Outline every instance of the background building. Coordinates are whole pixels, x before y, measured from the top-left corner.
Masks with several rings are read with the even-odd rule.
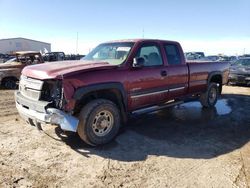
[[[39,41],[23,38],[10,38],[8,39],[0,39],[0,53],[6,54],[10,54],[17,51],[41,51],[42,53],[51,51],[51,44],[49,43]]]

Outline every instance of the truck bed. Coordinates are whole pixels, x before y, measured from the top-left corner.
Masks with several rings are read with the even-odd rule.
[[[227,83],[228,77],[228,71],[229,63],[227,62],[205,62],[193,61],[189,62],[189,61],[185,63],[187,63],[189,71],[189,93],[195,93],[199,91],[206,90],[207,86],[207,81],[209,80],[209,76],[216,73],[221,72],[222,80],[222,85]]]

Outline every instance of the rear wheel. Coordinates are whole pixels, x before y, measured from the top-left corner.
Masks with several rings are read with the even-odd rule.
[[[207,108],[215,106],[215,105],[217,102],[219,92],[218,89],[217,84],[212,82],[213,83],[210,83],[206,92],[202,94],[201,94],[200,98],[200,102],[202,105],[202,106]]]
[[[92,101],[83,107],[80,113],[79,118],[80,122],[79,123],[78,129],[77,131],[81,139],[90,145],[100,145],[105,144],[112,140],[117,134],[119,130],[121,122],[120,121],[120,112],[116,105],[112,102],[108,100],[104,99],[97,99]]]

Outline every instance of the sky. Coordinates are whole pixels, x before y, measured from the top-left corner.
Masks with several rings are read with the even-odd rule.
[[[52,51],[63,51],[67,53],[73,53],[86,54],[99,43],[111,40],[121,39],[142,38],[147,38],[171,40],[179,41],[186,52],[189,51],[203,51],[208,55],[212,55],[220,53],[230,55],[240,55],[244,53],[250,53],[250,0],[142,0],[70,0],[72,1],[46,0],[41,1],[35,0],[0,0],[0,39],[5,38],[22,37],[51,43]]]

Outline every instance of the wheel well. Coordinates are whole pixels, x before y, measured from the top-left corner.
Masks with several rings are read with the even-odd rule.
[[[7,80],[11,80],[18,81],[18,79],[14,76],[8,76],[10,77],[6,77],[2,78],[1,84],[5,84],[3,83]]]
[[[213,75],[211,78],[209,83],[214,82],[214,83],[218,83],[219,85],[219,93],[223,92],[222,91],[222,76],[220,75]]]
[[[121,115],[122,115],[124,121],[126,121],[126,110],[125,106],[121,92],[117,89],[102,89],[104,90],[99,90],[88,93],[85,95],[79,100],[76,103],[74,111],[74,114],[78,114],[81,111],[82,107],[91,101],[95,99],[106,99],[111,101],[116,104],[121,111]]]

